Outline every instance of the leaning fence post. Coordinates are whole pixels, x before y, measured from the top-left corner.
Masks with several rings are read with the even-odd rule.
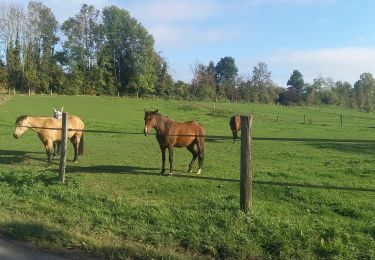
[[[341,128],[343,125],[343,116],[344,115],[340,114]]]
[[[251,209],[252,205],[252,159],[251,161],[252,153],[251,147],[252,137],[252,122],[253,116],[252,114],[248,116],[241,116],[241,159],[240,172],[241,170],[240,177],[240,207],[242,211],[247,212]]]
[[[59,176],[60,182],[63,183],[65,182],[65,172],[66,162],[67,142],[68,126],[68,122],[67,117],[68,119],[68,113],[64,112],[63,111],[62,116],[61,143],[60,157]]]

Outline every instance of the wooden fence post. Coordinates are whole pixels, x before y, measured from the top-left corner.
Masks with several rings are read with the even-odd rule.
[[[29,87],[28,92],[28,96],[31,96],[31,91]]]
[[[252,205],[252,159],[251,161],[252,153],[251,147],[252,137],[252,124],[253,114],[246,116],[241,116],[241,148],[240,183],[240,207],[242,211],[247,212],[251,209]]]
[[[54,95],[53,94],[53,90],[51,88],[50,90],[50,96]]]
[[[343,125],[343,116],[344,115],[340,114],[341,128]]]
[[[68,119],[67,121],[68,115],[68,113],[64,112],[62,114],[62,127],[61,132],[62,130],[61,137],[60,159],[59,172],[59,178],[61,183],[64,183],[65,181],[65,173],[66,161],[67,143],[68,123]]]

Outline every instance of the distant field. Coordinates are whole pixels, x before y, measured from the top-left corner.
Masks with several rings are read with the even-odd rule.
[[[155,99],[136,99],[104,97],[62,96],[14,96],[0,107],[0,234],[14,239],[30,241],[40,247],[58,250],[79,249],[87,251],[94,255],[114,259],[131,257],[150,258],[260,258],[304,259],[308,258],[375,259],[375,114],[332,107],[310,108],[247,104],[181,102]],[[160,176],[161,157],[155,136],[146,137],[141,134],[144,126],[143,109],[155,109],[177,121],[196,120],[204,125],[207,135],[231,137],[228,122],[231,114],[253,112],[253,160],[254,187],[252,212],[246,215],[239,210],[239,176],[240,142],[232,144],[230,139],[207,139],[206,144],[206,157],[205,166],[201,176],[186,173],[191,154],[185,149],[175,149],[175,177]],[[34,115],[52,115],[52,107],[65,107],[64,111],[80,116],[85,121],[86,129],[99,131],[85,133],[85,154],[76,165],[72,161],[72,148],[69,143],[66,185],[58,184],[58,160],[47,166],[45,151],[36,134],[29,130],[18,141],[12,137],[16,117],[23,114]],[[334,186],[342,190],[309,187],[314,186]],[[371,191],[354,191],[347,188],[366,189]],[[339,124],[343,114],[343,127]]]

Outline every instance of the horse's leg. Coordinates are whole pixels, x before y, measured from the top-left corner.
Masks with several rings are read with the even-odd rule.
[[[170,169],[169,174],[172,175],[173,173],[173,146],[171,145],[169,145],[168,149],[169,153],[169,157]]]
[[[164,175],[165,171],[165,157],[166,147],[164,147],[160,146],[162,157],[162,166],[161,175]]]
[[[78,151],[79,143],[77,141],[77,140],[76,136],[73,136],[70,140],[73,146],[74,150],[74,157],[73,162],[77,162],[78,160]],[[77,142],[78,144],[77,146]]]
[[[189,165],[188,172],[189,173],[190,173],[192,172],[192,168],[195,161],[198,155],[198,153],[194,148],[194,144],[192,145],[187,146],[187,149],[192,153],[192,157],[193,156],[191,161]]]
[[[204,160],[204,140],[199,140],[201,141],[197,143],[198,151],[198,156],[199,168],[197,174],[200,174],[203,166]]]
[[[47,157],[48,162],[51,162],[52,161],[53,145],[53,141],[49,139],[49,140],[44,141],[45,149],[46,149]]]
[[[238,138],[238,134],[237,130],[232,130],[233,142],[234,143],[235,143],[237,138]]]

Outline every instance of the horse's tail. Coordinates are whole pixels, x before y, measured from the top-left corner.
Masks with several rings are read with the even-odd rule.
[[[238,126],[240,122],[238,122],[238,117],[234,115],[230,119],[229,125],[231,129],[233,138],[233,142],[234,144],[237,138],[238,138],[238,134],[239,128]]]
[[[204,128],[200,125],[198,123],[197,128],[197,142],[198,152],[200,157],[204,158],[204,152],[205,136],[205,132]]]
[[[78,155],[83,155],[84,151],[84,136],[83,131],[80,139],[80,142],[78,151]]]

